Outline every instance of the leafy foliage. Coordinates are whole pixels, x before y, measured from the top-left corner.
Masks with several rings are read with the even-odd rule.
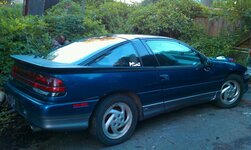
[[[250,30],[251,28],[251,1],[249,0],[222,0],[218,1],[215,1],[214,3],[214,7],[220,8],[222,9],[221,14],[222,16],[226,17],[226,18],[234,23],[235,22],[239,22],[243,25]]]
[[[81,15],[82,11],[81,13],[81,7],[78,3],[74,2],[71,0],[62,0],[61,2],[49,9],[46,13],[47,16],[56,16],[73,15]]]
[[[1,18],[17,18],[22,17],[22,5],[17,4],[15,5],[7,6],[3,6],[1,7],[0,5],[0,14]]]
[[[30,17],[11,18],[9,17],[3,18],[3,15],[1,19],[0,17],[0,36],[5,38],[0,38],[0,66],[1,70],[0,85],[1,85],[7,74],[8,74],[12,64],[12,62],[9,56],[12,54],[40,54],[44,53],[49,49],[50,45],[50,38],[48,33],[47,32],[47,24],[42,20],[41,20],[37,17],[32,16]]]
[[[228,56],[230,52],[231,49],[232,51],[232,47],[234,43],[234,39],[233,41],[232,38],[225,35],[222,35],[218,37],[210,37],[206,35],[205,36],[201,36],[197,38],[194,38],[190,41],[189,42],[191,46],[208,56],[212,57],[221,56]]]
[[[90,15],[86,15],[82,14],[82,11],[80,5],[70,0],[65,0],[63,1],[47,11],[47,15],[45,17],[46,24],[47,22],[49,26],[48,31],[52,37],[55,37],[59,35],[65,35],[67,39],[74,40],[83,37],[97,35],[106,33],[106,31],[104,27],[99,20],[93,18],[92,19]]]
[[[131,7],[126,4],[119,2],[113,3],[115,2],[107,2],[105,3],[100,5],[98,11],[97,9],[96,15],[99,20],[101,20],[102,24],[104,24],[106,29],[107,30],[111,33],[126,33],[127,29],[127,21],[130,13],[133,9],[133,7]]]
[[[66,38],[70,40],[74,40],[79,38],[96,35],[105,34],[107,33],[104,27],[99,20],[91,18],[90,19],[90,15],[85,17],[81,13],[81,8],[78,4],[73,2],[69,0],[65,0],[60,3],[48,11],[46,15],[41,17],[37,16],[32,16],[22,17],[21,5],[13,5],[2,7],[0,10],[0,36],[5,38],[0,38],[0,88],[6,79],[10,71],[13,62],[10,57],[11,54],[29,54],[42,55],[48,52],[49,49],[51,49],[51,42],[54,37],[61,35],[65,35]]]
[[[129,19],[129,23],[131,26],[131,32],[135,33],[146,34],[151,34],[167,36],[177,38],[190,39],[193,34],[195,29],[197,28],[194,23],[193,20],[194,17],[203,13],[203,7],[197,3],[190,0],[184,0],[172,1],[165,0],[157,2],[151,5],[143,6],[139,9],[137,9],[130,15]]]
[[[0,0],[0,4],[10,4],[11,2],[11,0]]]
[[[160,0],[144,0],[141,4],[142,6],[143,4],[143,6],[152,4],[158,2]]]

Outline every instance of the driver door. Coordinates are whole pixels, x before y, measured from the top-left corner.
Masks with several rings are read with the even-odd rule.
[[[162,88],[162,92],[166,111],[174,109],[188,105],[209,101],[213,98],[216,93],[214,87],[217,83],[213,81],[213,69],[205,69],[197,52],[193,50],[189,47],[180,42],[175,40],[163,39],[155,39],[151,40],[146,40],[145,42],[149,49],[153,52],[159,63],[159,67],[157,68],[161,82]]]

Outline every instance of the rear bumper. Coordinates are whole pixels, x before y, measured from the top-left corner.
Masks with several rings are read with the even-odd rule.
[[[76,103],[68,103],[52,104],[40,101],[34,98],[19,90],[9,83],[5,84],[5,89],[7,96],[7,100],[11,106],[31,124],[37,127],[48,130],[71,130],[84,129],[88,128],[89,124],[89,120],[91,113],[93,109],[96,104],[97,100],[88,101],[89,106],[85,107],[74,108],[72,105]],[[79,103],[81,102],[76,102]]]

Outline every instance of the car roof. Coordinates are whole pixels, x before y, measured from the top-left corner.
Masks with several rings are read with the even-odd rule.
[[[170,39],[172,38],[161,36],[149,35],[135,34],[110,34],[112,35],[108,35],[112,37],[122,38],[128,40],[138,39],[153,38],[161,38]]]

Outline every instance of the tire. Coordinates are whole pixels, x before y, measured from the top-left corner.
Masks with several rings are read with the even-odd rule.
[[[221,108],[231,108],[237,106],[240,102],[243,95],[243,82],[240,76],[238,75],[233,74],[229,76],[228,76],[224,82],[221,88],[220,98],[215,101],[215,105]]]
[[[129,139],[132,135],[134,131],[137,124],[138,118],[138,114],[136,105],[134,102],[134,100],[129,97],[122,95],[114,95],[106,98],[99,104],[94,114],[92,119],[91,132],[93,134],[97,137],[99,141],[105,145],[110,146],[119,144]]]

